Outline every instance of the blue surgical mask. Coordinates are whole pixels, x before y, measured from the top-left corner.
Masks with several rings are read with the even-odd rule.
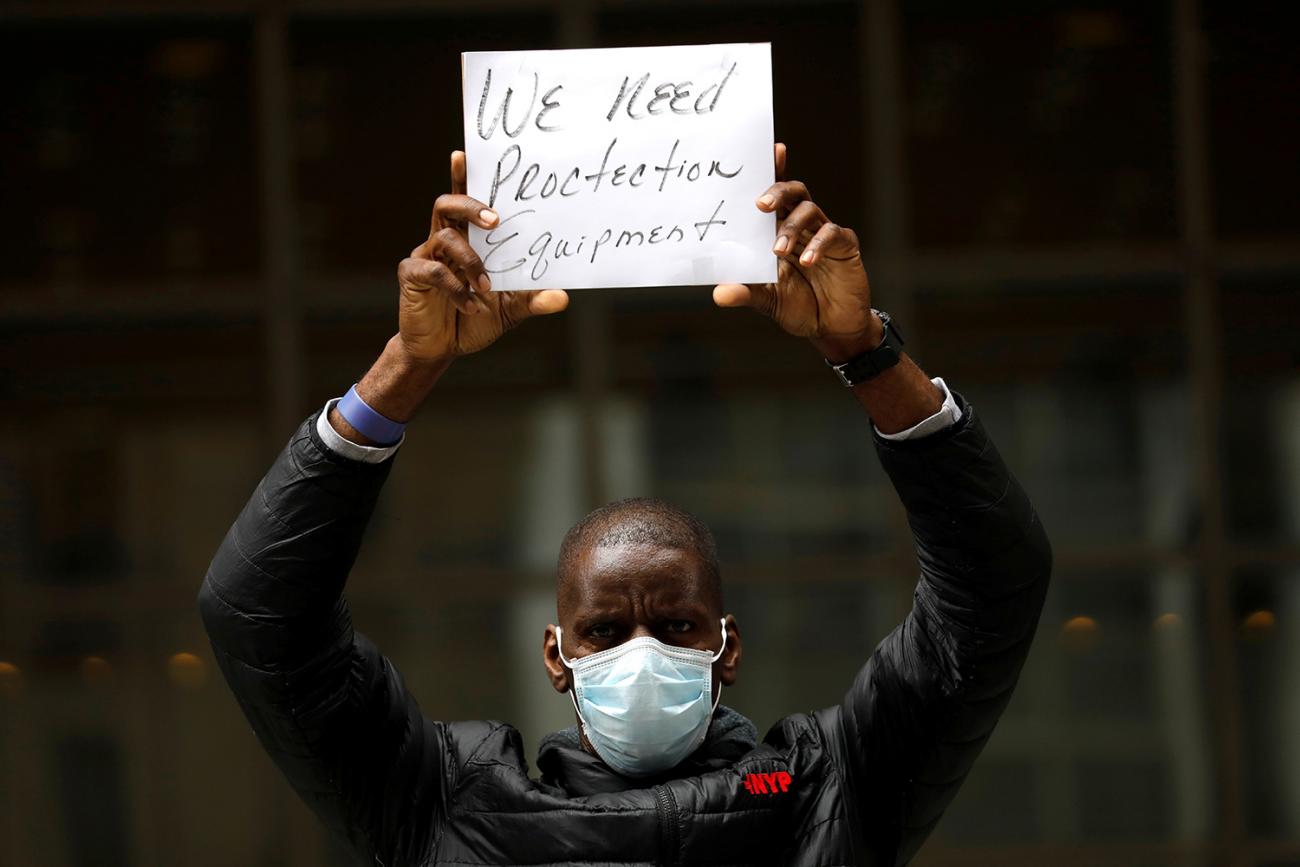
[[[720,658],[726,647],[726,622],[721,620],[723,647],[715,654],[699,650],[670,646],[650,637],[638,637],[604,651],[573,660],[566,659],[560,649],[560,659],[573,673],[574,687],[570,694],[585,734],[601,759],[617,772],[630,777],[649,776],[671,768],[686,758],[704,741],[718,698],[712,695],[712,664]],[[562,631],[557,626],[557,645],[562,639]]]

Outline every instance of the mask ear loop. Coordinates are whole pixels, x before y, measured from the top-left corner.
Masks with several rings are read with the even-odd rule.
[[[711,663],[718,661],[725,651],[727,643],[727,638],[726,619],[721,617],[720,621],[721,625],[722,645],[717,653],[713,655]],[[717,694],[714,699],[710,714],[716,712],[720,699],[723,685],[719,678]],[[709,674],[711,686],[712,673],[711,668]]]
[[[576,674],[574,680],[574,685],[567,690],[573,706],[585,733],[588,727],[579,707],[576,697]],[[557,653],[563,665],[572,672],[574,668],[573,664],[564,656],[562,648],[562,627],[556,626]]]

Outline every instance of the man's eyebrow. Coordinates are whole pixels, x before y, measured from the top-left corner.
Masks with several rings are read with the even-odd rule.
[[[592,607],[574,616],[574,622],[576,626],[588,626],[600,623],[619,620],[626,616],[626,612],[621,608],[616,607],[598,608]]]

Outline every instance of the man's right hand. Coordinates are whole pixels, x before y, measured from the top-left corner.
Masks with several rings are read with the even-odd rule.
[[[564,290],[494,292],[481,260],[468,243],[468,224],[491,230],[500,217],[484,203],[466,195],[466,164],[464,151],[451,153],[451,193],[440,196],[435,203],[429,237],[399,264],[399,339],[405,352],[416,361],[446,361],[483,349],[520,322],[532,316],[557,312],[567,308],[568,296]]]
[[[451,193],[440,196],[435,204],[429,238],[399,264],[399,331],[389,341],[380,357],[357,385],[357,393],[371,408],[392,421],[408,422],[453,359],[486,348],[508,330],[531,316],[561,311],[568,306],[568,294],[562,290],[493,292],[482,262],[467,241],[469,223],[490,230],[500,219],[494,211],[466,194],[466,165],[463,151],[451,153]],[[377,445],[350,425],[335,406],[327,417],[334,430],[348,440],[363,445]]]

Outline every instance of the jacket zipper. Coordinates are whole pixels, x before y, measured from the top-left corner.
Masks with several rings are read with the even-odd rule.
[[[677,806],[674,796],[666,786],[660,785],[653,788],[655,796],[657,817],[659,822],[660,856],[658,863],[664,867],[673,867],[679,863],[680,843]]]

